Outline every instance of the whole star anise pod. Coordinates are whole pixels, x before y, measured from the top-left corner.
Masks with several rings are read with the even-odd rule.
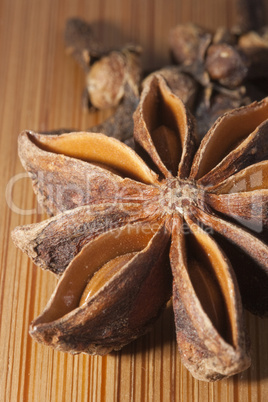
[[[244,327],[241,297],[247,308],[260,315],[268,314],[268,248],[266,243],[268,185],[268,98],[225,114],[213,126],[205,137],[196,153],[195,125],[193,119],[180,99],[174,95],[162,77],[156,75],[146,82],[139,105],[134,116],[134,134],[140,156],[125,144],[101,134],[81,132],[50,136],[24,131],[19,138],[19,152],[23,165],[32,179],[35,192],[48,213],[57,215],[41,223],[16,228],[13,233],[14,242],[32,258],[36,264],[55,273],[60,277],[57,287],[43,313],[31,323],[30,333],[34,339],[59,350],[77,353],[104,354],[118,349],[144,333],[158,316],[172,293],[178,345],[183,363],[199,380],[214,381],[246,369],[250,364],[248,339]]]

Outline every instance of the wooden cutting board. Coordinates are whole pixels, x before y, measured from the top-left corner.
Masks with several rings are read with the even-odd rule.
[[[56,284],[56,280],[53,275],[34,266],[27,257],[14,247],[10,238],[11,230],[18,225],[39,221],[45,218],[36,203],[31,184],[23,171],[17,155],[17,136],[22,129],[47,130],[65,127],[70,128],[85,129],[107,117],[107,113],[93,113],[81,109],[81,95],[84,85],[84,73],[69,56],[65,54],[63,36],[66,19],[75,16],[83,17],[92,23],[97,35],[108,45],[118,45],[131,42],[139,43],[143,48],[143,65],[146,70],[161,67],[169,62],[167,39],[169,30],[178,23],[192,21],[213,29],[221,25],[230,26],[235,22],[235,9],[233,0],[91,0],[0,0],[0,105],[1,165],[0,260],[1,311],[0,320],[0,398],[4,402],[13,401],[155,401],[212,401],[233,402],[268,401],[268,320],[261,320],[247,313],[246,320],[252,343],[252,367],[241,374],[214,384],[203,383],[193,379],[186,369],[181,365],[175,339],[172,308],[168,308],[149,334],[126,347],[121,351],[104,357],[80,355],[74,356],[55,351],[33,342],[28,333],[29,324],[44,308]]]

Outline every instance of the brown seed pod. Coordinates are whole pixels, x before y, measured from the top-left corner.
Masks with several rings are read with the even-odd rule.
[[[206,58],[205,63],[205,67],[209,74],[211,79],[217,81],[222,85],[230,88],[234,88],[242,84],[244,80],[248,73],[247,62],[245,57],[239,50],[232,46],[227,44],[212,44],[208,49]]]
[[[252,311],[260,315],[268,315],[268,274],[267,217],[268,99],[228,112],[218,119],[203,139],[196,153],[195,125],[192,117],[180,99],[170,89],[161,75],[155,75],[145,83],[139,104],[134,115],[134,136],[152,169],[131,149],[115,139],[94,133],[72,133],[50,136],[29,132],[22,133],[19,142],[21,161],[33,180],[34,188],[40,200],[48,210],[59,214],[42,223],[16,228],[12,235],[15,243],[39,265],[60,275],[59,283],[45,310],[31,325],[30,332],[34,339],[58,349],[75,353],[81,352],[102,354],[121,347],[146,331],[159,314],[171,294],[171,272],[173,277],[173,302],[178,346],[184,364],[196,378],[206,381],[214,381],[246,369],[250,363],[248,341],[244,326],[242,302]],[[248,262],[242,270],[238,255],[243,255]],[[57,196],[66,192],[72,196],[66,198]],[[53,192],[61,182],[60,192]]]
[[[184,25],[178,25],[170,31],[169,39],[169,43],[172,59],[179,65],[183,66],[185,71],[191,73],[198,81],[204,85],[209,81],[207,74],[204,68],[204,62],[206,51],[212,40],[212,34],[206,30],[194,24],[186,24]]]
[[[246,105],[255,100],[260,100],[268,95],[267,74],[268,53],[267,30],[264,26],[261,30],[245,32],[237,27],[232,29],[218,28],[214,34],[192,24],[177,25],[171,32],[169,44],[172,57],[182,73],[186,73],[200,83],[197,95],[197,100],[192,111],[197,120],[198,134],[201,139],[218,117],[234,108]],[[243,5],[247,7],[248,3]]]
[[[128,45],[120,49],[109,49],[94,39],[91,27],[88,23],[82,20],[75,18],[67,21],[65,32],[65,40],[67,52],[73,55],[86,72],[86,90],[83,95],[83,104],[100,110],[118,106],[126,94],[125,91],[126,84],[130,85],[135,96],[138,96],[141,77],[140,55],[141,51],[141,46]]]

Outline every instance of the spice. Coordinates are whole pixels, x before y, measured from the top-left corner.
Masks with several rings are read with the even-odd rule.
[[[65,32],[65,40],[67,52],[73,56],[83,68],[86,74],[86,90],[83,94],[83,103],[87,106],[102,110],[113,107],[118,106],[126,94],[124,90],[126,83],[131,86],[132,92],[138,97],[141,78],[140,56],[141,50],[140,46],[129,45],[119,49],[109,49],[95,39],[90,24],[78,18],[72,18],[67,21]]]
[[[122,101],[117,108],[114,114],[103,122],[95,126],[89,128],[87,131],[91,132],[102,133],[107,135],[118,139],[130,146],[134,148],[133,139],[133,133],[134,125],[132,116],[138,104],[139,100],[139,94],[134,93],[132,87],[126,82],[124,89],[124,93],[125,95]]]
[[[268,95],[267,76],[268,49],[267,42],[267,29],[263,28],[257,31],[244,31],[237,27],[232,29],[220,28],[214,32],[209,31],[192,24],[181,24],[172,29],[170,33],[169,44],[172,59],[180,68],[182,72],[186,72],[200,84],[199,95],[193,112],[197,120],[199,137],[202,138],[217,118],[227,111],[237,107],[244,106],[255,100],[260,100]]]
[[[13,233],[14,242],[33,259],[36,264],[55,273],[60,277],[57,287],[44,311],[31,325],[30,332],[34,339],[62,351],[102,354],[121,347],[147,331],[163,309],[172,292],[178,345],[183,363],[197,379],[208,381],[214,381],[246,369],[250,363],[247,335],[245,331],[241,298],[248,309],[260,315],[268,315],[268,248],[265,238],[267,223],[267,161],[268,99],[237,109],[222,116],[205,136],[197,152],[194,120],[181,101],[170,89],[161,75],[154,75],[145,83],[140,102],[134,116],[134,137],[144,161],[130,148],[115,139],[96,133],[72,133],[55,136],[47,136],[31,132],[21,133],[19,141],[19,152],[23,165],[31,177],[38,199],[48,212],[57,215],[41,223],[16,228]],[[239,255],[245,256],[246,266],[237,263]]]
[[[267,65],[268,59],[267,28],[262,26],[263,6],[262,1],[258,0],[252,12],[253,4],[251,0],[240,0],[237,5],[238,9],[238,25],[231,29],[220,27],[214,32],[208,30],[191,23],[178,25],[170,31],[169,40],[169,45],[172,61],[178,66],[166,66],[151,74],[162,74],[174,92],[179,94],[196,118],[198,136],[201,140],[211,126],[223,113],[237,107],[244,106],[255,100],[259,100],[268,95],[268,88]],[[131,138],[133,130],[133,122],[131,117],[136,107],[140,94],[141,82],[145,74],[142,70],[140,58],[141,50],[139,46],[126,46],[120,49],[109,49],[95,39],[90,25],[81,19],[69,19],[66,24],[65,37],[66,48],[83,68],[86,74],[86,87],[83,93],[83,103],[86,108],[104,109],[114,107],[116,111],[111,118],[99,125],[89,128],[89,131],[100,132],[113,136],[133,146]]]
[[[93,132],[100,132],[113,137],[117,138],[133,147],[133,123],[132,116],[137,106],[139,99],[142,75],[140,58],[141,52],[141,46],[127,45],[119,49],[109,48],[96,39],[90,24],[78,18],[72,18],[67,21],[65,31],[65,41],[67,53],[72,55],[85,72],[85,80],[86,86],[82,95],[82,103],[86,109],[104,110],[110,108],[114,109],[112,116],[99,124],[89,128],[88,131]]]
[[[151,79],[155,75],[160,75],[166,80],[167,84],[174,94],[179,97],[191,112],[195,111],[195,107],[200,87],[196,80],[190,75],[184,72],[182,72],[180,67],[176,66],[166,66],[150,74],[143,80],[142,85],[143,87],[146,86],[147,81]]]

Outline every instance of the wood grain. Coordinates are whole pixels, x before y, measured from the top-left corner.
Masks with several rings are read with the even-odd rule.
[[[73,356],[55,351],[33,342],[28,333],[29,322],[42,311],[56,284],[56,279],[49,273],[36,268],[10,241],[10,232],[16,225],[39,221],[45,218],[37,206],[30,182],[25,176],[17,156],[17,136],[22,129],[46,130],[64,127],[86,128],[101,121],[107,114],[84,112],[81,107],[81,94],[84,84],[84,73],[64,51],[63,34],[66,19],[73,16],[80,16],[92,22],[98,36],[110,46],[131,42],[140,43],[143,48],[143,65],[145,69],[156,68],[168,63],[167,37],[170,28],[177,23],[192,21],[209,28],[215,28],[220,25],[231,26],[235,21],[234,1],[228,0],[168,0],[98,0],[94,1],[78,0],[0,0],[0,95],[1,187],[0,198],[1,206],[0,221],[1,257],[0,284],[1,291],[0,340],[0,397],[1,401],[169,401],[208,401],[235,402],[268,401],[268,320],[262,320],[247,314],[246,319],[252,343],[252,366],[246,372],[218,383],[210,384],[197,381],[182,367],[175,340],[172,307],[168,308],[149,334],[126,347],[121,351],[104,357],[79,355]]]

